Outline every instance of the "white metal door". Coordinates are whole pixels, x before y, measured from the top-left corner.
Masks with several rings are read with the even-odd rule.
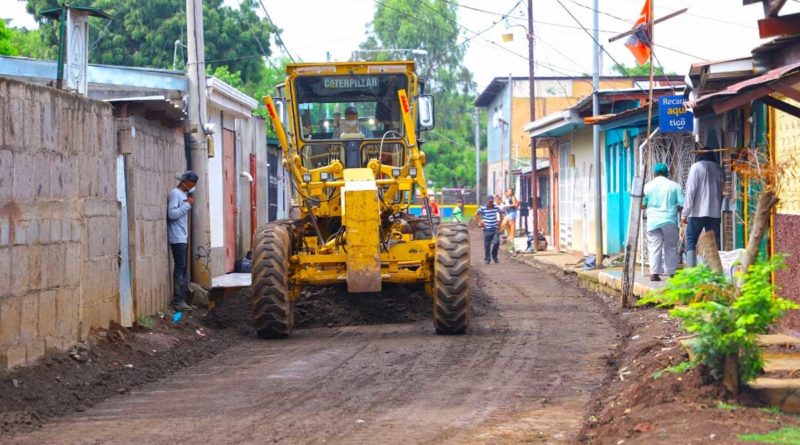
[[[575,170],[574,161],[571,165],[572,142],[568,141],[560,144],[558,148],[559,158],[559,236],[561,249],[568,252],[573,251],[572,238],[574,217],[573,212],[575,194]]]

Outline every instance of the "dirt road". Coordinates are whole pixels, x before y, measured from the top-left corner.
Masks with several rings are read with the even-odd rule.
[[[248,340],[173,376],[46,425],[42,430],[9,439],[13,444],[125,444],[202,443],[206,444],[289,443],[573,443],[592,394],[605,377],[608,346],[615,342],[615,330],[598,302],[545,273],[505,258],[501,265],[483,265],[480,241],[475,233],[472,251],[475,279],[472,296],[480,309],[467,336],[445,337],[435,335],[430,321],[396,324],[300,329],[287,341]]]

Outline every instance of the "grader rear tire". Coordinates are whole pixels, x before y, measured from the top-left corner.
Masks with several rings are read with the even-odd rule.
[[[440,226],[437,234],[434,270],[433,320],[437,334],[448,335],[460,335],[466,333],[470,322],[471,312],[469,289],[470,261],[469,236],[466,223],[447,223]]]
[[[265,226],[258,231],[255,238],[255,247],[253,253],[252,284],[252,295],[251,299],[257,335],[261,338],[283,338],[288,337],[292,330],[294,318],[294,305],[290,298],[289,271],[289,261],[291,253],[291,236],[286,224],[276,222]]]

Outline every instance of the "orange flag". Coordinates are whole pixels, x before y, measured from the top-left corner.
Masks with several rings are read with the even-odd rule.
[[[644,64],[649,60],[651,51],[651,34],[649,25],[650,19],[650,8],[651,0],[645,0],[644,6],[633,28],[636,32],[624,43],[632,53],[639,64]]]

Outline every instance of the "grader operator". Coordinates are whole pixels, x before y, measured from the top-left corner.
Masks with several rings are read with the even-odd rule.
[[[464,334],[470,322],[469,269],[469,237],[464,223],[437,224],[430,211],[421,216],[413,216],[409,209],[417,198],[427,210],[428,200],[424,171],[425,157],[418,144],[417,132],[433,128],[433,99],[419,94],[421,83],[416,76],[413,62],[347,62],[337,63],[288,65],[286,82],[278,86],[276,98],[265,97],[267,110],[281,145],[284,168],[291,178],[294,199],[298,204],[301,218],[272,222],[258,229],[254,241],[252,280],[252,303],[257,333],[261,338],[278,338],[290,335],[294,319],[294,306],[304,286],[327,286],[345,282],[349,293],[379,293],[384,283],[419,284],[432,300],[434,328],[438,334]]]

